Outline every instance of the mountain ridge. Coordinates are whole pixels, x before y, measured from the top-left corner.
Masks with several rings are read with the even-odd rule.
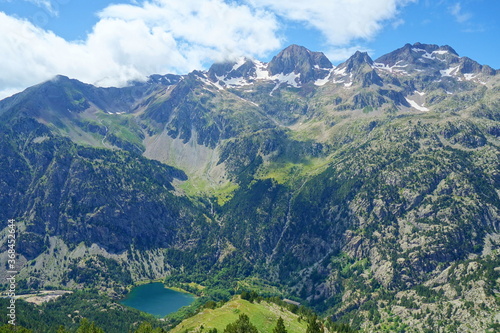
[[[95,287],[119,293],[125,281],[165,277],[173,283],[197,283],[226,294],[243,284],[272,285],[326,315],[367,331],[382,331],[397,322],[399,329],[481,331],[497,323],[500,237],[500,181],[498,176],[500,149],[500,82],[497,72],[459,55],[449,46],[409,44],[374,61],[366,53],[358,52],[337,67],[329,66],[324,55],[293,45],[279,53],[271,64],[243,58],[182,76],[158,75],[124,88],[99,88],[63,77],[38,85],[0,102],[1,143],[0,201],[8,210],[0,212],[2,219],[16,218],[20,226],[20,277],[29,288],[54,285],[71,288]],[[0,238],[0,248],[6,249],[5,238]]]
[[[259,79],[270,80],[281,80],[276,76],[283,76],[281,83],[297,87],[306,83],[315,82],[320,86],[330,81],[336,82],[327,71],[340,72],[345,66],[347,73],[355,71],[365,62],[373,68],[375,74],[384,70],[392,71],[393,67],[405,68],[408,64],[394,66],[399,62],[408,61],[413,64],[419,62],[432,61],[444,62],[448,65],[458,64],[459,68],[455,69],[439,70],[442,76],[450,76],[461,74],[481,74],[493,76],[497,74],[496,70],[487,65],[482,65],[467,57],[459,57],[455,50],[448,45],[440,46],[433,44],[424,44],[417,42],[413,44],[406,44],[401,48],[381,56],[374,61],[367,53],[358,51],[338,66],[334,66],[322,52],[313,52],[304,47],[293,44],[279,52],[269,63],[265,63],[247,58],[241,58],[237,61],[215,63],[206,71],[193,71],[215,83],[222,81],[224,86],[234,86],[250,84]],[[140,87],[157,83],[161,83],[166,86],[177,84],[185,76],[169,74],[164,75],[152,74],[144,83],[134,82],[127,88]],[[41,84],[46,85],[68,77],[59,75]],[[226,79],[240,81],[233,84],[224,82]],[[121,88],[97,88],[101,90],[112,90]],[[73,107],[89,107],[85,104],[80,106],[74,104]],[[7,107],[0,105],[0,112]],[[379,82],[379,78],[374,78],[373,82]],[[12,96],[3,100],[12,100]],[[464,80],[472,80],[470,76]],[[295,77],[289,77],[294,72]]]

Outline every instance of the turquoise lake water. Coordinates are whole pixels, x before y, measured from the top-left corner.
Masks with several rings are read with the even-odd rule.
[[[162,317],[168,314],[175,312],[184,306],[190,305],[196,298],[190,294],[180,292],[165,288],[162,283],[152,283],[134,287],[131,291],[120,303],[127,306],[131,307],[158,317]]]

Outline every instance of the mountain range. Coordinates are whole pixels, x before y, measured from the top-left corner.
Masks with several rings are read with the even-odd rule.
[[[500,71],[458,55],[452,47],[416,43],[406,45],[373,61],[367,53],[358,52],[337,67],[323,54],[292,44],[266,63],[245,57],[215,64],[205,71],[194,71],[186,75],[154,75],[123,88],[99,88],[61,75],[0,101],[0,220],[16,219],[18,229],[19,277],[27,290],[52,286],[71,288],[97,287],[117,297],[134,281],[163,278],[180,283],[197,283],[213,289],[231,290],[243,281],[250,289],[271,286],[327,316],[366,331],[443,332],[493,331],[500,326],[500,173]],[[0,265],[7,263],[6,229],[2,230]]]

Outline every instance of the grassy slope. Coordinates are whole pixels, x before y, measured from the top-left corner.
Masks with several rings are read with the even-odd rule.
[[[298,316],[285,309],[281,309],[278,305],[263,301],[260,303],[251,303],[245,300],[235,298],[222,306],[221,308],[213,309],[206,309],[194,316],[183,321],[170,332],[174,333],[189,332],[194,331],[202,325],[205,329],[216,328],[221,333],[227,325],[237,320],[240,314],[247,314],[252,322],[260,332],[271,332],[276,324],[277,320],[280,316],[284,319],[285,325],[289,333],[301,333],[306,331],[307,325],[305,321],[298,322]]]

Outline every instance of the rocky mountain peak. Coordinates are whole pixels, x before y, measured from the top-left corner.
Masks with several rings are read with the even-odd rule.
[[[353,83],[358,83],[363,87],[367,87],[373,84],[382,86],[382,80],[373,68],[373,61],[368,54],[369,53],[357,51],[356,53],[343,63],[341,64],[335,69],[334,74],[338,77],[342,77],[344,83],[348,86]]]
[[[282,74],[286,75],[291,73],[300,74],[300,81],[303,83],[325,78],[329,73],[329,69],[333,68],[333,66],[326,56],[321,52],[313,52],[304,47],[296,45],[291,45],[283,50],[270,61],[267,67],[270,75]]]
[[[210,80],[214,81],[214,82],[218,80],[218,78],[224,77],[225,79],[242,78],[248,79],[255,76],[256,70],[256,66],[255,62],[248,58],[243,57],[237,60],[222,62],[213,64],[210,68],[207,74]]]
[[[463,74],[476,74],[495,75],[497,71],[487,65],[481,65],[477,62],[467,57],[463,57],[460,59],[460,63],[458,71]]]
[[[454,63],[458,62],[459,57],[455,50],[448,45],[440,46],[433,44],[424,44],[416,42],[412,45],[407,43],[403,47],[382,56],[375,60],[376,65],[381,64],[388,67],[396,67],[411,66],[418,67],[419,69],[431,67],[435,67],[440,69]]]
[[[416,43],[412,45],[408,44],[392,52],[382,56],[375,61],[374,66],[376,69],[398,75],[412,75],[436,77],[456,77],[459,81],[464,80],[468,81],[474,79],[479,80],[476,75],[495,75],[496,71],[488,66],[483,66],[471,59],[466,57],[460,57],[454,49],[448,45],[440,46],[433,44],[428,44]]]
[[[447,45],[439,46],[435,44],[424,44],[417,42],[412,45],[408,44],[406,44],[404,48],[408,48],[411,50],[423,50],[429,53],[435,52],[438,51],[442,51],[439,53],[444,53],[446,52],[456,56],[458,56],[457,52],[451,47]]]
[[[338,68],[345,68],[346,72],[350,73],[358,70],[366,64],[367,65],[371,66],[373,65],[373,61],[366,51],[365,52],[355,51],[357,52],[346,61],[338,66]]]
[[[182,78],[183,77],[179,75],[169,74],[163,75],[155,74],[148,77],[148,81],[147,82],[151,84],[157,84],[170,85],[177,84]],[[137,81],[136,85],[141,85],[141,83]]]

